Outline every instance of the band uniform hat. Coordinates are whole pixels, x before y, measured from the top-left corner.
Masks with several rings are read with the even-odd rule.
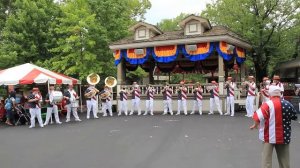
[[[263,81],[269,80],[269,78],[267,77],[263,77]]]
[[[218,83],[214,80],[210,82],[213,84],[217,84]]]
[[[228,78],[227,76],[227,80],[232,80],[232,77],[230,75]]]
[[[31,89],[33,90],[31,91],[39,91],[39,88],[35,87]]]
[[[250,79],[254,79],[254,76],[251,75],[247,77]]]
[[[280,77],[278,75],[274,75],[273,78],[273,80],[280,80]]]

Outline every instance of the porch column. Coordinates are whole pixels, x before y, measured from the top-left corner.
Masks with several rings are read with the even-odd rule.
[[[117,69],[117,93],[119,93],[120,89],[121,91],[120,85],[124,84],[126,76],[126,71],[124,63],[124,60],[120,60],[122,61],[118,64]]]
[[[243,62],[240,67],[241,83],[242,82],[246,81],[245,80],[245,74],[246,76],[245,71],[245,65]]]
[[[224,80],[225,76],[224,78],[225,74],[224,67],[224,62],[222,57],[220,56],[218,56],[218,73],[219,77],[218,75],[219,89],[220,95],[223,95],[224,93],[224,88],[223,90],[224,86]]]

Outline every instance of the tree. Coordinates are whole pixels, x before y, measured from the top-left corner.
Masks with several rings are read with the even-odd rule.
[[[173,19],[164,19],[157,24],[158,27],[163,31],[172,31],[179,30],[181,29],[179,25],[179,22],[183,20],[183,19],[189,15],[189,14],[182,13]]]
[[[52,56],[48,48],[52,48],[55,43],[53,41],[54,39],[52,29],[53,25],[56,25],[56,18],[60,11],[57,5],[51,0],[39,0],[35,1],[27,0],[15,0],[12,5],[7,4],[6,11],[9,11],[9,14],[5,20],[5,26],[1,32],[0,43],[0,58],[1,60],[0,67],[3,68],[17,64],[28,62],[30,61],[35,62],[38,60],[44,60],[52,57]],[[14,10],[10,10],[13,6]]]
[[[254,62],[257,80],[261,81],[263,76],[267,76],[268,68],[271,69],[278,60],[285,60],[290,58],[294,52],[295,47],[291,47],[291,45],[294,41],[293,37],[299,33],[299,21],[297,25],[297,19],[299,19],[299,13],[300,1],[294,0],[265,0],[261,1],[253,0],[217,0],[216,2],[207,5],[207,9],[201,14],[205,17],[209,18],[212,23],[229,27],[235,32],[241,35],[250,41],[253,47],[252,54],[248,58]]]

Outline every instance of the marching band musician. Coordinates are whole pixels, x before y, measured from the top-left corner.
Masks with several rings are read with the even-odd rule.
[[[229,115],[234,116],[234,92],[235,84],[232,80],[232,77],[228,77],[227,80],[226,85],[225,83],[225,88],[227,91],[227,99],[226,97],[227,105],[227,112],[223,115]],[[231,110],[231,114],[230,112]]]
[[[122,110],[127,117],[128,113],[127,106],[128,93],[125,87],[126,86],[123,86],[121,91],[119,92],[120,98],[120,107],[119,111],[118,116],[120,116],[122,112]]]
[[[254,81],[254,76],[249,76],[248,79],[249,81],[244,82],[245,86],[246,84],[247,92],[246,104],[245,107],[246,105],[246,110],[247,114],[244,116],[251,117],[252,117],[254,112],[254,108],[255,94],[256,85]]]
[[[196,108],[197,106],[199,110],[199,114],[202,115],[202,103],[203,95],[202,97],[203,91],[203,90],[200,83],[198,81],[195,85],[196,88],[193,90],[194,96],[194,103],[193,108],[191,113],[190,113],[191,115],[194,114]]]
[[[148,113],[148,111],[150,111],[150,115],[154,115],[153,112],[153,102],[155,90],[151,85],[152,84],[148,84],[147,87],[146,95],[147,97],[146,103],[146,107],[144,115],[147,115]]]
[[[103,90],[100,92],[100,98],[102,103],[102,107],[103,117],[106,117],[107,115],[107,110],[109,111],[109,115],[112,116],[113,116],[112,109],[111,97],[110,96],[112,95],[112,91],[111,88],[106,85],[105,85]],[[101,95],[105,94],[105,96],[101,96]]]
[[[281,98],[283,98],[284,89],[284,85],[280,82],[280,77],[278,75],[274,75],[273,78],[273,83],[281,89]]]
[[[31,124],[29,128],[34,128],[35,126],[35,118],[37,118],[39,123],[40,127],[44,127],[41,115],[41,107],[42,97],[40,93],[38,88],[34,88],[33,87],[32,92],[28,97],[28,100],[30,108],[29,110],[31,118]]]
[[[267,102],[269,99],[270,101],[269,95],[269,91],[270,81],[268,77],[264,77],[263,80],[262,87],[261,85],[261,90],[260,94],[261,92],[262,103]]]
[[[87,93],[88,94],[93,91],[97,92],[96,93],[90,97],[88,98],[86,98],[87,112],[87,119],[90,119],[90,113],[92,109],[94,118],[98,119],[99,117],[97,115],[98,110],[97,107],[97,94],[99,93],[98,89],[95,88],[95,85],[90,84],[88,88],[87,88],[85,92],[85,96],[87,97]]]
[[[172,116],[173,115],[172,106],[172,96],[173,90],[170,88],[168,83],[166,83],[165,86],[162,91],[163,96],[164,110],[163,115],[166,115],[169,110],[169,112]]]
[[[211,85],[208,89],[208,90],[210,93],[211,94],[210,99],[210,112],[208,113],[209,115],[214,114],[214,110],[215,104],[220,115],[224,115],[223,114],[221,110],[219,96],[219,92],[218,83],[215,81],[211,81]]]
[[[137,83],[138,82],[133,82],[133,87],[131,92],[132,96],[132,107],[131,111],[129,115],[133,115],[133,113],[135,109],[135,107],[138,111],[138,115],[141,115],[140,100],[140,95],[141,91]]]
[[[180,84],[180,86],[178,90],[177,89],[178,97],[178,110],[176,115],[180,115],[181,107],[182,105],[184,113],[186,116],[187,114],[187,108],[186,104],[187,96],[187,89],[184,84],[184,81],[181,81]]]
[[[52,117],[52,112],[54,112],[55,118],[55,120],[57,124],[61,124],[60,120],[59,119],[58,111],[58,107],[56,103],[57,102],[53,102],[53,95],[54,89],[54,85],[50,85],[49,88],[49,92],[46,96],[45,102],[47,103],[47,110],[46,119],[44,123],[44,126],[48,125],[51,115]]]
[[[71,111],[75,119],[75,121],[81,121],[78,115],[77,110],[77,106],[76,108],[73,104],[75,103],[76,99],[80,99],[79,98],[77,94],[73,88],[73,84],[69,84],[68,86],[68,90],[64,93],[64,97],[66,100],[67,114],[66,118],[66,122],[69,122],[70,120]]]

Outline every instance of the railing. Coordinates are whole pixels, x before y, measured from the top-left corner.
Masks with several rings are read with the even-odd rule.
[[[240,99],[241,97],[245,96],[246,91],[242,89],[241,84],[242,83],[236,83],[235,91],[235,95],[236,99]],[[152,86],[155,90],[155,95],[158,96],[162,96],[162,91],[164,87],[163,85],[152,85]],[[188,97],[192,96],[193,95],[193,91],[195,88],[195,84],[185,84],[185,85],[187,88],[187,93]],[[201,85],[203,89],[203,95],[205,96],[209,96],[210,94],[206,88],[211,85],[208,83],[201,83]],[[173,96],[177,95],[176,91],[179,86],[179,84],[169,84],[169,89],[170,87],[173,91]],[[147,89],[146,85],[139,85],[141,92],[141,96],[145,96],[146,94]],[[126,85],[126,87],[129,91],[133,86],[131,85]],[[226,90],[224,90],[224,95],[226,95]]]

